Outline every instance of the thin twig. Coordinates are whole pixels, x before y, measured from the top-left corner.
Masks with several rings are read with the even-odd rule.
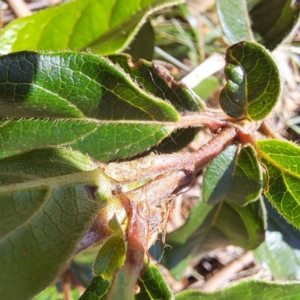
[[[63,273],[61,277],[62,279],[62,288],[63,290],[64,300],[70,300],[70,292],[71,286],[69,274],[69,270],[67,268]]]
[[[7,9],[8,5],[2,1],[0,0],[0,29],[2,29],[3,25],[3,10]]]
[[[229,127],[221,131],[217,136],[212,139],[206,144],[199,149],[191,153],[192,154],[195,165],[195,172],[197,173],[203,168],[213,159],[217,156],[230,144],[234,141],[238,134],[236,129],[233,127]]]
[[[207,143],[197,150],[191,153],[187,152],[172,154],[155,155],[151,154],[142,158],[130,161],[109,163],[105,168],[105,173],[111,178],[122,183],[126,183],[136,181],[145,178],[149,178],[174,171],[184,170],[185,172],[190,171],[197,173],[209,162],[223,151],[237,136],[237,130],[233,127],[228,127],[221,131]]]
[[[278,133],[274,130],[270,124],[267,119],[263,121],[259,129],[263,134],[270,138],[275,139],[283,139],[283,137]]]

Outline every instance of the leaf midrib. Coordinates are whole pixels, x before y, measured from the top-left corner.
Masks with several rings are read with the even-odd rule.
[[[101,169],[94,169],[94,170],[75,173],[47,178],[43,178],[32,180],[26,182],[16,183],[0,186],[0,195],[14,192],[28,190],[41,188],[52,189],[63,186],[67,185],[78,184],[95,185],[99,186],[100,182],[99,184],[96,179],[100,178],[102,171]]]

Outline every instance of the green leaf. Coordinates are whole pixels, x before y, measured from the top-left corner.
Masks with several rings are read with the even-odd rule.
[[[252,21],[252,28],[257,42],[262,44],[270,50],[272,50],[286,39],[296,26],[299,20],[300,14],[300,6],[298,1],[288,0],[287,1],[277,0],[270,1],[268,0],[260,0],[255,6],[250,9],[250,17]]]
[[[124,51],[125,52],[132,56],[132,60],[134,61],[138,61],[140,59],[144,59],[150,61],[152,61],[154,52],[154,47],[155,39],[154,30],[149,20],[140,28],[135,37],[129,45]]]
[[[166,236],[166,244],[170,245],[170,249],[164,249],[165,253],[163,257],[162,263],[169,268],[173,276],[179,280],[183,275],[184,269],[191,263],[215,248],[230,245],[236,245],[248,249],[255,249],[264,239],[265,223],[264,219],[265,217],[262,213],[264,204],[260,201],[253,202],[244,207],[241,207],[227,202],[223,202],[215,206],[208,209],[206,205],[201,202],[194,208],[197,213],[191,214],[187,224]],[[156,253],[156,257],[160,257],[161,253]]]
[[[300,8],[299,4],[291,0],[286,1],[278,0],[271,1],[267,0],[259,0],[255,1],[245,0],[235,0],[234,2],[227,0],[217,0],[217,10],[221,26],[226,36],[232,44],[245,40],[251,41],[255,41],[263,45],[270,50],[272,50],[281,43],[293,31],[299,20],[299,16]]]
[[[300,148],[288,142],[279,140],[263,140],[257,142],[259,157],[261,162],[267,170],[268,182],[265,194],[281,215],[282,215],[293,225],[300,230],[300,152]]]
[[[138,284],[140,288],[140,291],[135,297],[136,300],[145,300],[164,299],[168,300],[173,298],[172,293],[162,274],[156,266],[151,262],[143,274],[138,280]]]
[[[102,279],[111,280],[117,268],[122,266],[125,260],[125,244],[123,235],[119,234],[116,234],[110,238],[102,245],[100,249],[93,265],[93,271],[95,275],[101,275]]]
[[[234,180],[232,184],[228,195],[227,196],[226,200],[242,206],[247,204],[258,199],[262,192],[263,182],[263,177],[261,168],[259,163],[256,157],[256,154],[252,146],[248,146],[241,149],[238,155],[234,176]]]
[[[113,55],[109,56],[109,58],[114,64],[118,65],[138,83],[143,89],[159,98],[163,99],[172,103],[172,104],[178,111],[183,113],[200,111],[201,107],[200,104],[200,100],[194,92],[179,82],[175,81],[165,68],[155,63],[141,59],[137,63],[133,64],[129,55],[123,54]]]
[[[226,55],[226,62],[225,73],[227,81],[226,85],[221,92],[220,97],[220,104],[225,113],[234,118],[240,118],[245,117],[251,120],[260,120],[266,117],[271,111],[275,105],[280,95],[281,89],[281,84],[279,72],[276,64],[270,54],[260,45],[253,42],[241,42],[228,48]]]
[[[214,93],[218,90],[219,86],[220,85],[218,80],[214,77],[212,76],[203,80],[200,84],[193,88],[193,89],[197,95],[199,95],[202,100],[206,101],[211,97],[212,97]]]
[[[232,44],[234,44],[243,41],[243,40],[254,41],[254,39],[251,27],[251,22],[248,11],[247,2],[246,0],[237,0],[233,1],[227,0],[217,0],[216,4],[219,20],[223,30],[226,36]]]
[[[0,290],[2,299],[28,299],[42,290],[53,281],[66,265],[83,233],[93,216],[100,208],[106,196],[106,190],[110,185],[96,165],[87,157],[79,153],[66,150],[42,150],[31,152],[5,159],[0,160],[0,210],[1,214],[0,221],[0,279],[1,283]],[[97,187],[101,181],[101,188]]]
[[[57,288],[54,286],[49,286],[43,291],[32,299],[33,300],[63,300],[63,294],[58,292]]]
[[[268,218],[268,229],[266,232],[266,237],[264,242],[257,248],[253,252],[256,260],[265,268],[270,269],[275,279],[289,279],[300,280],[300,275],[299,271],[300,267],[300,232],[294,228],[291,224],[287,223],[285,219],[276,211],[268,201],[264,204],[266,205]]]
[[[119,0],[115,1],[89,0],[77,0],[66,4],[39,12],[27,17],[18,19],[12,22],[2,30],[0,42],[0,53],[3,54],[25,50],[50,50],[54,51],[71,49],[74,50],[81,50],[87,48],[98,54],[106,55],[118,52],[124,49],[133,38],[139,28],[145,21],[148,15],[164,7],[184,2],[180,0],[144,0],[140,1],[134,0],[129,1]]]
[[[205,173],[203,181],[203,202],[214,205],[223,201],[228,201],[240,206],[247,205],[249,202],[257,200],[262,191],[262,173],[254,152],[253,148],[250,146],[239,149],[236,145],[231,145],[210,163]]]
[[[103,161],[127,157],[142,152],[158,143],[172,132],[175,126],[165,125],[164,122],[175,122],[179,120],[179,116],[175,109],[164,101],[150,95],[136,86],[129,76],[106,59],[88,54],[70,52],[54,54],[40,54],[29,52],[23,52],[0,57],[0,106],[2,118],[0,132],[0,158],[37,148],[60,146],[70,147],[81,152]]]
[[[268,300],[279,299],[298,300],[300,295],[300,283],[281,283],[258,281],[243,281],[239,283],[222,290],[210,293],[203,292],[190,290],[191,291],[185,291],[177,295],[176,296],[176,300],[187,300],[185,299],[194,300],[222,300],[226,299],[235,300],[241,300],[239,299],[248,300],[261,299]]]
[[[84,293],[79,299],[80,300],[104,300],[108,297],[107,296],[108,289],[110,285],[110,281],[104,279],[100,276],[95,276]]]
[[[128,55],[113,55],[108,57],[116,64],[122,67],[123,70],[128,74],[145,90],[155,96],[171,103],[180,113],[185,114],[192,112],[198,112],[201,110],[200,99],[193,91],[176,81],[171,77],[166,69],[154,63],[143,60],[138,61],[136,64],[132,64],[131,59]],[[151,149],[151,151],[168,152],[174,152],[179,150],[193,140],[198,130],[197,128],[189,128],[187,129],[180,129],[173,133],[162,141],[157,147]]]
[[[203,201],[208,204],[213,205],[217,204],[225,200],[230,190],[234,175],[234,171],[237,157],[237,150],[238,150],[236,145],[230,145],[218,156],[211,162],[206,171],[203,180]]]

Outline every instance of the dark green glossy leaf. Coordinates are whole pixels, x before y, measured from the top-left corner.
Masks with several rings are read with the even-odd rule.
[[[112,62],[118,65],[138,83],[143,89],[159,98],[169,101],[176,109],[182,113],[191,112],[196,112],[200,110],[200,100],[194,92],[179,82],[175,81],[165,68],[157,64],[143,60],[139,60],[136,64],[132,64],[130,56],[126,55],[112,55],[108,57]]]
[[[300,148],[288,142],[279,140],[263,140],[257,142],[258,151],[260,159],[267,171],[268,181],[267,188],[265,194],[281,215],[282,215],[293,225],[300,230],[300,203],[299,205],[300,197]]]
[[[241,207],[227,202],[223,202],[213,207],[205,205],[200,201],[194,209],[197,213],[191,214],[186,225],[171,233],[166,238],[166,243],[170,248],[165,249],[162,263],[170,269],[173,276],[179,280],[183,275],[184,270],[189,264],[215,248],[227,245],[235,245],[243,247],[247,249],[254,249],[264,240],[265,223],[264,219],[265,217],[262,213],[263,209],[263,205],[261,201],[252,202],[245,207]],[[155,255],[159,258],[161,254],[157,251]]]
[[[228,299],[233,300],[250,300],[259,299],[268,300],[279,299],[298,300],[300,296],[300,283],[277,283],[273,282],[253,281],[243,281],[239,283],[222,290],[210,293],[206,293],[197,291],[185,291],[177,295],[176,296],[176,300],[222,300]]]
[[[246,205],[250,202],[257,200],[260,195],[262,191],[263,182],[263,178],[261,169],[256,157],[254,150],[250,145],[241,149],[238,155],[232,184],[227,196],[225,200],[232,202],[237,205]]]
[[[182,114],[186,114],[190,112],[198,112],[201,110],[201,106],[199,97],[189,89],[175,80],[169,75],[167,70],[160,66],[151,62],[141,60],[135,64],[132,64],[130,56],[124,55],[113,55],[109,57],[115,64],[120,65],[124,71],[132,77],[143,89],[159,98],[163,99],[170,103]],[[174,152],[179,150],[193,140],[198,130],[197,128],[190,128],[186,129],[179,129],[161,142],[157,147],[151,148],[151,151],[170,152]]]
[[[206,171],[204,176],[203,183],[203,201],[208,204],[213,205],[217,204],[225,200],[230,190],[233,179],[238,151],[237,146],[231,145],[226,149],[217,157],[211,162]]]
[[[2,32],[0,42],[0,53],[5,54],[18,51],[27,50],[51,50],[53,51],[70,49],[77,50],[88,48],[96,53],[104,55],[115,53],[124,49],[133,38],[139,28],[150,14],[164,7],[173,5],[183,2],[179,0],[141,0],[143,1],[132,0],[128,1],[124,0],[111,1],[93,0],[77,0],[39,12],[27,17],[18,19],[10,23]]]
[[[275,0],[271,1],[267,0],[260,0],[255,6],[250,9],[250,16],[252,23],[252,28],[257,42],[262,44],[269,49],[272,50],[286,39],[287,36],[292,32],[299,20],[300,14],[300,7],[299,3],[294,3],[297,1],[289,0],[285,1],[279,0]]]
[[[145,271],[138,281],[138,284],[140,288],[140,291],[135,297],[136,300],[147,300],[164,299],[168,300],[173,298],[172,293],[162,274],[156,266],[151,262]]]
[[[129,45],[124,51],[125,52],[131,55],[133,61],[137,61],[140,59],[144,59],[150,61],[152,61],[154,52],[154,44],[155,40],[154,31],[150,21],[147,21],[139,30],[132,41]]]
[[[300,231],[296,229],[284,219],[267,200],[265,203],[267,209],[268,221],[268,229],[266,232],[266,237],[264,242],[256,249],[253,252],[256,259],[264,268],[269,268],[276,279],[289,279],[300,280]]]
[[[251,41],[255,41],[263,45],[270,50],[272,50],[281,43],[294,29],[299,19],[300,6],[291,0],[286,1],[280,0],[268,1],[270,0],[258,0],[254,1],[250,0],[235,0],[234,2],[229,0],[217,0],[217,9],[220,23],[226,36],[232,44],[245,40]]]
[[[168,121],[175,122],[180,118],[175,109],[164,101],[150,95],[135,85],[129,76],[106,59],[88,54],[70,52],[55,54],[40,54],[29,52],[23,52],[0,57],[0,106],[2,118],[0,132],[0,158],[37,148],[56,146],[65,146],[88,154],[96,159],[104,161],[131,156],[144,151],[150,147],[157,144],[171,133],[174,127],[163,125]]]
[[[220,97],[220,103],[223,110],[230,116],[234,118],[247,118],[251,120],[261,120],[269,114],[275,105],[279,97],[281,89],[281,84],[279,72],[276,64],[271,56],[261,45],[251,42],[240,42],[227,49],[225,73],[227,81],[226,85],[221,92]]]
[[[100,276],[95,276],[84,293],[80,298],[79,300],[104,300],[108,297],[107,296],[108,289],[110,285],[110,281],[108,281],[104,279]]]
[[[1,213],[0,224],[0,279],[1,283],[0,290],[2,299],[29,299],[43,289],[53,281],[61,270],[65,267],[77,244],[91,219],[104,203],[106,195],[103,191],[110,187],[110,183],[101,174],[101,170],[97,170],[97,165],[84,155],[66,150],[42,150],[31,152],[5,159],[0,160],[0,209]],[[97,187],[101,181],[101,188]]]
[[[246,0],[237,0],[233,1],[227,0],[217,0],[216,2],[217,6],[217,10],[220,23],[225,34],[229,41],[233,44],[243,41],[243,40],[254,41],[253,33],[251,27],[251,22],[248,11],[247,2]]]
[[[231,145],[216,158],[211,163],[208,167],[205,174],[203,184],[203,198],[204,202],[214,205],[222,201],[228,201],[241,206],[245,205],[252,201],[254,201],[258,198],[262,191],[262,173],[254,152],[253,148],[249,146],[239,150],[236,145]]]

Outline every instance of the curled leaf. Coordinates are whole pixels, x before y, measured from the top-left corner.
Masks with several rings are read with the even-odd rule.
[[[253,42],[241,42],[228,48],[226,55],[226,62],[225,73],[227,82],[220,95],[220,104],[225,113],[234,118],[247,118],[251,120],[260,120],[266,117],[271,111],[275,105],[280,95],[281,89],[281,84],[279,72],[276,64],[270,54],[260,45]]]

